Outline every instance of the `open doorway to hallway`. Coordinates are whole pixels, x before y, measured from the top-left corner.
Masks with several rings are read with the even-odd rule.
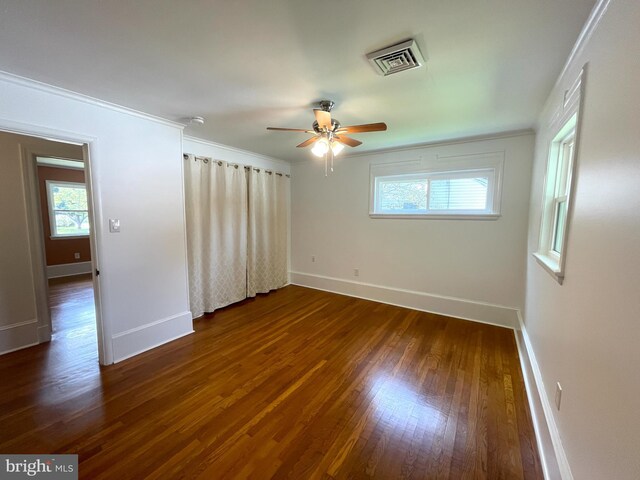
[[[52,342],[64,342],[66,351],[77,352],[80,348],[88,355],[91,351],[97,358],[96,324],[90,241],[91,225],[89,211],[89,202],[82,146],[65,146],[72,158],[43,154],[44,144],[39,154],[35,154],[41,228],[45,253],[48,294]]]
[[[2,236],[0,284],[3,300],[0,304],[0,354],[49,342],[45,347],[47,357],[59,360],[81,358],[97,365],[101,359],[100,346],[101,331],[98,327],[100,318],[94,290],[97,286],[94,233],[91,228],[93,218],[87,148],[83,145],[0,131],[0,228]]]

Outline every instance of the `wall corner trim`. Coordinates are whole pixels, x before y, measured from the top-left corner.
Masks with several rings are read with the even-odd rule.
[[[99,99],[83,94],[52,85],[29,78],[17,75],[4,71],[0,71],[0,80],[17,85],[41,91],[69,99],[115,111],[155,122],[183,130],[186,125],[130,108]]]
[[[552,91],[561,83],[570,66],[582,51],[596,29],[609,6],[611,0],[597,0],[572,49],[559,75]]]
[[[536,439],[545,479],[550,480],[574,480],[555,419],[550,401],[546,394],[541,372],[520,311],[518,309],[517,314],[519,326],[516,330],[515,335],[533,423],[536,435]],[[537,404],[541,408],[536,408]]]
[[[187,311],[172,316],[155,321],[112,335],[113,358],[115,363],[119,362],[194,332],[191,312]]]
[[[417,150],[434,147],[439,147],[451,145],[457,145],[465,143],[488,141],[515,137],[536,135],[535,128],[530,128],[490,133],[431,141],[403,146],[392,147],[376,149],[359,152],[350,152],[340,155],[348,158],[390,153]],[[294,163],[298,163],[302,161],[306,161],[311,162],[315,160],[308,158]]]
[[[517,309],[515,308],[446,296],[377,285],[330,277],[294,271],[290,273],[290,283],[296,285],[378,302],[412,309],[437,314],[514,329],[518,327]]]

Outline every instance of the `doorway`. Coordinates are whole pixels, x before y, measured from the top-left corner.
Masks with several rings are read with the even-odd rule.
[[[16,190],[22,185],[24,208],[0,209],[0,223],[23,224],[26,228],[17,228],[11,241],[6,242],[4,255],[11,259],[11,276],[19,280],[20,299],[10,306],[12,315],[9,326],[0,325],[0,353],[49,342],[48,348],[58,361],[82,359],[93,364],[104,363],[100,322],[95,233],[93,227],[93,208],[88,151],[87,145],[7,132],[0,132],[0,153],[2,157],[3,184],[12,183]],[[7,278],[0,278],[0,285],[5,292],[11,289]]]
[[[65,149],[76,152],[75,158],[62,158],[44,154],[42,149],[35,156],[39,203],[44,247],[48,290],[47,296],[51,326],[51,342],[65,342],[65,351],[77,352],[82,351],[87,355],[93,354],[97,358],[97,338],[90,240],[91,226],[85,167],[82,146],[65,145]]]

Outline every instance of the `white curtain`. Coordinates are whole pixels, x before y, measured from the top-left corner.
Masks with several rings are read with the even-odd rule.
[[[247,296],[252,297],[259,293],[264,293],[284,286],[288,280],[288,221],[287,200],[289,196],[289,180],[287,176],[269,172],[262,169],[251,169],[249,176],[249,212],[248,235],[247,280]]]
[[[247,232],[248,218],[247,174],[243,167],[209,159],[185,155],[185,186],[190,302],[190,308],[194,319],[202,314],[244,299],[246,295],[247,271]]]

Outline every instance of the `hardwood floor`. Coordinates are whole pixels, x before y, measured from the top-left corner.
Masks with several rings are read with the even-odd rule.
[[[95,311],[92,278],[92,274],[85,274],[66,277],[49,279],[49,306],[51,311],[53,331],[53,335],[91,335],[95,337],[96,326],[95,321]]]
[[[0,357],[0,453],[79,453],[81,478],[155,478],[172,479],[295,478],[439,478],[536,479],[542,476],[513,333],[509,330],[289,285],[278,291],[224,309],[195,321],[196,333],[116,365],[99,368],[94,352],[60,355],[59,348],[73,349],[72,340],[42,345]]]

